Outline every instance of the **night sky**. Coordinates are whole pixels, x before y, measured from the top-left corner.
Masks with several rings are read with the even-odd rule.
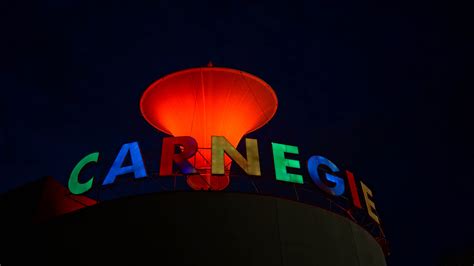
[[[131,1],[127,4],[112,2],[55,0],[31,3],[9,1],[0,3],[1,38],[0,43],[0,78],[1,84],[0,111],[0,193],[50,174],[65,185],[72,167],[85,155],[95,151],[108,152],[113,157],[122,144],[132,141],[160,142],[164,134],[158,133],[140,116],[139,99],[148,85],[160,77],[178,70],[206,65],[210,59],[217,66],[236,68],[257,75],[272,86],[280,100],[277,114],[266,126],[250,135],[262,141],[272,141],[299,146],[304,154],[322,154],[342,168],[349,169],[373,189],[375,202],[393,253],[387,260],[389,265],[435,265],[442,254],[474,247],[473,145],[471,79],[468,73],[472,44],[472,29],[468,28],[468,9],[461,6],[447,6],[427,1],[382,1],[369,3],[358,1],[298,1],[257,3],[253,1],[228,2]],[[261,153],[271,157],[271,150],[263,147]]]

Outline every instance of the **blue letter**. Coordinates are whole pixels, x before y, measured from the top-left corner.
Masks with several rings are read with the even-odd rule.
[[[116,176],[134,172],[135,178],[141,178],[147,176],[140,150],[137,142],[131,142],[133,143],[124,144],[118,154],[113,164],[103,182],[103,185],[106,185],[114,183]],[[127,154],[130,150],[132,165],[123,167],[122,166]]]
[[[339,196],[343,194],[345,189],[345,185],[343,179],[331,174],[327,173],[325,175],[327,180],[336,184],[332,187],[327,186],[321,179],[318,172],[319,165],[324,165],[328,166],[330,170],[334,172],[338,172],[339,170],[336,165],[327,159],[321,156],[312,156],[308,161],[308,170],[313,181],[318,187],[327,193],[334,196]]]

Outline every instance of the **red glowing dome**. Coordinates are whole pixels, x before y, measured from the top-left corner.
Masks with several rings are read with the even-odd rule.
[[[271,119],[277,110],[277,98],[275,93],[269,85],[258,77],[239,70],[217,67],[200,67],[179,71],[168,75],[156,81],[146,89],[141,99],[140,106],[142,114],[148,123],[157,129],[173,136],[190,136],[196,139],[199,147],[199,153],[196,157],[195,167],[203,174],[188,177],[188,184],[195,189],[210,189],[219,190],[225,188],[229,182],[228,176],[209,176],[210,158],[211,136],[225,136],[232,145],[236,146],[244,135],[261,127]]]

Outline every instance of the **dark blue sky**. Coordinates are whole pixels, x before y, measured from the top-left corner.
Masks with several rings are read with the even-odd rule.
[[[0,156],[0,193],[46,175],[51,175],[65,183],[72,168],[82,156],[94,151],[108,151],[113,157],[122,144],[134,140],[159,143],[162,136],[142,119],[138,105],[141,94],[151,82],[169,73],[186,68],[205,65],[210,59],[218,66],[237,68],[259,76],[273,87],[279,97],[279,108],[275,117],[267,126],[252,134],[256,138],[296,145],[306,154],[322,154],[365,181],[373,190],[376,204],[392,248],[389,265],[434,265],[441,253],[474,246],[473,143],[471,100],[468,90],[473,86],[467,69],[472,65],[472,30],[468,29],[467,9],[460,6],[448,6],[426,1],[394,1],[386,3],[351,1],[298,1],[257,3],[253,1],[228,2],[130,1],[126,4],[91,1],[58,1],[29,2],[6,1],[0,4],[1,39]]]

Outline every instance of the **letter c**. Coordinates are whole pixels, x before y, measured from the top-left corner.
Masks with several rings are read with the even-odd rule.
[[[79,174],[86,164],[93,162],[97,162],[99,157],[99,152],[95,152],[88,155],[79,161],[72,171],[69,179],[68,186],[69,189],[72,194],[81,194],[86,192],[91,189],[93,183],[94,177],[91,177],[88,181],[84,183],[80,183],[78,179],[79,179]]]

